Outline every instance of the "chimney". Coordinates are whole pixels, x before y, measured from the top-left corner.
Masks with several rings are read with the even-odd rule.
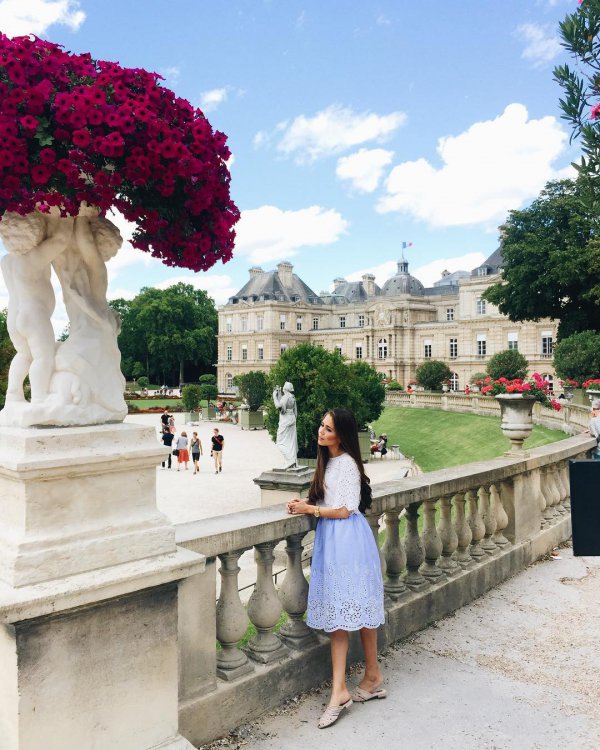
[[[249,275],[251,279],[258,275],[262,274],[264,272],[262,268],[257,266],[254,266],[249,269]]]
[[[364,288],[366,292],[368,297],[371,297],[375,295],[375,276],[372,274],[364,274],[362,277],[363,288]]]
[[[292,288],[292,278],[293,266],[290,262],[284,261],[277,265],[277,269],[279,278],[284,288]]]
[[[333,280],[334,288],[334,289],[338,287],[339,285],[344,284],[346,283],[346,279],[342,277],[338,277]]]
[[[450,272],[446,269],[442,272],[441,277],[444,278],[450,275]]]

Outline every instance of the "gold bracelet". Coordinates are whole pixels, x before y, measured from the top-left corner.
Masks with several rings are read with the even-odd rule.
[[[320,516],[320,510],[319,506],[315,505],[314,515],[317,520]]]

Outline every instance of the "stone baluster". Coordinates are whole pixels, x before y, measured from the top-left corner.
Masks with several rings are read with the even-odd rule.
[[[402,573],[406,566],[406,554],[399,533],[399,522],[400,510],[392,510],[386,512],[384,517],[386,526],[386,539],[382,550],[385,560],[387,575],[387,579],[384,585],[385,592],[393,601],[397,600],[409,592],[401,576]]]
[[[563,505],[563,500],[566,493],[562,481],[560,464],[556,463],[551,466],[551,471],[557,496],[557,501],[554,507],[559,514],[563,515],[567,513],[566,509]]]
[[[466,518],[465,511],[466,497],[462,493],[454,496],[455,518],[455,525],[458,545],[455,555],[456,561],[461,568],[467,568],[473,565],[474,561],[469,551],[469,547],[472,539],[472,534],[470,526]]]
[[[271,541],[255,545],[255,558],[257,565],[257,580],[255,588],[249,600],[247,611],[251,621],[256,628],[257,634],[247,645],[248,654],[255,660],[264,664],[281,659],[289,652],[272,630],[280,616],[282,609],[273,581],[272,571],[274,559],[273,551],[278,541]]]
[[[283,607],[288,616],[288,620],[282,627],[279,634],[282,641],[288,646],[294,649],[301,649],[318,641],[315,634],[304,622],[303,617],[307,607],[308,585],[302,567],[302,553],[303,549],[302,540],[305,536],[305,532],[289,535],[286,541],[287,567],[285,578],[279,592],[279,597]]]
[[[547,507],[551,515],[551,522],[554,523],[558,518],[558,512],[556,508],[560,499],[558,491],[555,483],[551,464],[547,465],[544,469],[545,491]]]
[[[570,512],[570,488],[568,466],[568,461],[563,461],[560,465],[560,474],[562,481],[564,489],[563,501],[563,505],[568,512]]]
[[[471,531],[472,539],[470,547],[470,554],[475,561],[480,561],[485,554],[485,552],[480,545],[485,533],[485,526],[483,521],[479,512],[477,495],[473,491],[469,490],[465,495],[468,512],[467,518]]]
[[[420,567],[424,560],[425,556],[425,550],[418,531],[419,503],[412,503],[406,509],[406,519],[407,523],[406,528],[405,543],[404,543],[407,561],[406,564],[407,572],[404,580],[406,585],[413,591],[419,591],[428,587],[428,581],[419,571]]]
[[[441,497],[441,509],[440,516],[439,533],[442,544],[442,555],[438,565],[446,575],[453,575],[459,572],[460,568],[454,557],[456,551],[458,546],[458,537],[452,522],[452,497]]]
[[[485,529],[484,537],[481,543],[482,549],[488,554],[494,554],[498,552],[498,548],[492,538],[496,530],[496,518],[491,505],[489,492],[483,485],[478,489],[479,507]]]
[[[495,517],[496,523],[496,528],[492,538],[494,543],[501,548],[509,543],[503,533],[508,524],[508,517],[501,498],[501,494],[495,484],[490,485],[490,500],[491,510]]]
[[[386,562],[381,549],[379,546],[379,522],[380,516],[375,513],[368,512],[365,516],[373,534],[379,553],[382,575],[385,579],[386,571]]]
[[[551,525],[554,521],[555,514],[552,509],[552,494],[548,486],[547,467],[540,467],[539,471],[540,493],[544,501],[544,505],[542,517],[542,526],[546,526]]]
[[[219,555],[220,564],[221,585],[220,594],[216,608],[216,636],[222,648],[217,654],[217,676],[224,680],[231,681],[254,670],[248,659],[246,654],[237,647],[237,643],[245,634],[249,623],[246,611],[240,599],[238,587],[239,559],[244,550],[238,550]]]
[[[432,583],[440,581],[443,577],[443,572],[437,563],[442,553],[443,546],[442,541],[437,531],[436,524],[436,499],[429,499],[424,502],[423,542],[425,553],[425,560],[421,567],[421,573]]]

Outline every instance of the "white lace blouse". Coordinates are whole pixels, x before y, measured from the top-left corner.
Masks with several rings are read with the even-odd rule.
[[[360,496],[361,490],[360,472],[353,458],[348,453],[344,453],[339,456],[329,459],[324,477],[325,491],[324,499],[318,503],[323,507],[336,508],[346,507],[351,514],[359,511]]]

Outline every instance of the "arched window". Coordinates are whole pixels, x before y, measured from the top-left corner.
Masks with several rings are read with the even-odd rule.
[[[383,338],[378,340],[378,359],[386,359],[388,355],[388,346],[387,339]]]
[[[459,389],[459,378],[457,373],[453,372],[451,375],[450,380],[450,390],[453,391],[458,391]]]

